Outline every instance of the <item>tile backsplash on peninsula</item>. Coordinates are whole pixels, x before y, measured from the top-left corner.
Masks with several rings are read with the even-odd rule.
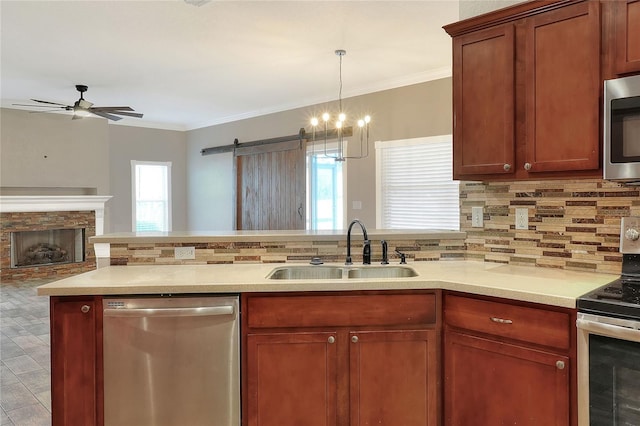
[[[467,232],[466,245],[466,258],[494,262],[611,273],[621,273],[621,255],[619,251],[620,217],[640,216],[640,188],[600,179],[574,180],[490,182],[460,182],[461,231]],[[515,230],[515,208],[528,208],[529,226],[527,230]],[[471,211],[473,206],[482,206],[484,213],[484,228],[471,227]]]

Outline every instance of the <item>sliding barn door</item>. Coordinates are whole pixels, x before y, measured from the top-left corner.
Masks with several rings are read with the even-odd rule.
[[[296,143],[295,148],[275,151],[247,153],[237,156],[237,190],[236,229],[241,230],[284,230],[305,229],[306,181],[304,143]],[[268,150],[266,146],[261,151]]]

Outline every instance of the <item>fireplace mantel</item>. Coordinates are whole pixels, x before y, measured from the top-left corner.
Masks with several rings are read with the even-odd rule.
[[[2,257],[0,264],[0,278],[5,281],[60,277],[84,272],[95,269],[97,265],[96,253],[104,249],[90,242],[90,238],[104,233],[105,204],[112,196],[80,195],[1,195],[0,200],[0,250]],[[13,265],[10,260],[14,234],[33,231],[57,231],[62,229],[84,229],[82,236],[84,259],[77,262],[57,262],[29,265]],[[98,253],[98,257],[105,257],[102,253]]]
[[[82,195],[78,196],[0,196],[0,213],[11,212],[31,212],[64,211],[96,211],[96,235],[102,235],[104,231],[104,213],[105,203],[113,197],[111,196],[89,196]]]
[[[79,211],[104,210],[104,205],[113,196],[89,196],[82,195],[78,196],[0,196],[0,212],[31,212],[54,211]]]

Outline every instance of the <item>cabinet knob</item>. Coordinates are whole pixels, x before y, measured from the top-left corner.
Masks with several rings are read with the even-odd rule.
[[[328,338],[328,342],[329,344],[333,344],[335,341],[335,337],[333,336],[329,336]]]
[[[86,314],[87,313],[90,311],[90,306],[88,305],[83,305],[81,308],[81,312]]]
[[[351,340],[353,343],[357,343],[359,339],[358,340],[358,336],[352,336]]]
[[[504,163],[503,168],[505,171],[509,171],[511,169],[511,165],[509,164],[505,164]]]
[[[531,163],[527,163],[529,162],[525,163],[524,168],[527,171],[531,170],[532,166]]]
[[[565,363],[562,361],[558,360],[556,363],[556,367],[561,370],[565,368]]]

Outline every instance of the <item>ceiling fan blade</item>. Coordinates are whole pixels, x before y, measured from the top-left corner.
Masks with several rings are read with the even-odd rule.
[[[30,107],[41,108],[49,108],[60,109],[64,109],[66,108],[65,106],[45,105],[24,104],[13,104],[11,105],[18,106]]]
[[[105,112],[116,111],[133,111],[135,110],[130,107],[126,106],[120,107],[115,107],[111,106],[113,107],[95,107],[91,108],[93,109]]]
[[[130,117],[141,118],[143,117],[143,113],[128,112],[116,111],[112,111],[111,114],[115,114]]]
[[[52,102],[35,99],[31,99],[32,101],[40,103],[55,105],[63,106],[66,107],[67,105],[59,103]]]
[[[111,120],[116,121],[118,121],[122,119],[122,117],[118,117],[118,116],[102,112],[93,110],[94,109],[89,109],[88,111],[95,115]]]

